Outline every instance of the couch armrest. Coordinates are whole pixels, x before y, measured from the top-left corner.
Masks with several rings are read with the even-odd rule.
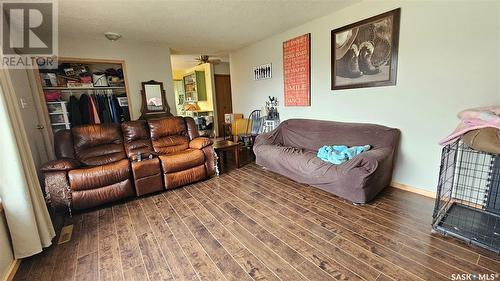
[[[214,143],[213,142],[211,139],[204,137],[196,137],[198,138],[194,138],[189,144],[189,147],[193,149],[202,149]]]
[[[342,165],[342,169],[346,172],[355,170],[361,175],[368,176],[373,175],[380,178],[380,179],[390,177],[392,176],[393,164],[393,149],[389,147],[384,147],[370,150],[362,153],[358,155],[349,161]]]
[[[278,144],[276,140],[275,131],[271,131],[271,132],[264,133],[257,136],[255,140],[254,146],[265,145],[274,145]]]
[[[69,158],[62,158],[64,159],[60,159],[49,161],[42,165],[41,170],[43,172],[45,172],[67,171],[78,168],[81,166],[79,161]]]

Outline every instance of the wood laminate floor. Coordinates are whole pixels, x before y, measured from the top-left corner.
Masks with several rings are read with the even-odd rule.
[[[494,274],[500,271],[500,258],[491,252],[468,246],[451,238],[444,238],[429,231],[434,200],[388,187],[373,203],[361,206],[353,204],[315,188],[296,183],[281,176],[262,169],[254,164],[249,165],[209,180],[174,190],[75,215],[72,219],[74,226],[73,239],[68,243],[53,246],[38,255],[23,261],[14,280],[253,280],[427,280],[450,280],[453,274]]]

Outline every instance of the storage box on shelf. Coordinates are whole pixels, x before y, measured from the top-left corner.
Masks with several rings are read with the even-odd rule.
[[[53,102],[47,102],[47,107],[52,130],[54,133],[62,129],[70,129],[71,125],[69,120],[69,116],[67,108],[67,102],[63,101],[55,101]]]

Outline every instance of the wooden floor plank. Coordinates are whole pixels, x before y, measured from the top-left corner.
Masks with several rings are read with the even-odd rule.
[[[121,262],[124,274],[124,278],[127,279],[129,275],[134,277],[137,281],[138,279],[149,280],[145,270],[141,252],[129,214],[127,207],[124,203],[120,205],[116,205],[112,207],[116,233],[118,240]]]
[[[321,249],[328,249],[331,256],[341,263],[366,279],[376,278],[379,274],[375,272],[370,273],[369,268],[371,266],[376,269],[386,273],[396,279],[400,278],[404,280],[417,280],[419,278],[402,269],[399,269],[391,264],[382,260],[378,259],[372,255],[372,253],[360,247],[354,247],[348,244],[345,245],[346,249],[341,249],[328,241],[314,239],[309,242]],[[256,200],[248,199],[251,204],[259,207],[259,210],[266,208],[257,202],[262,202],[267,203],[269,209],[274,208],[282,216],[290,221],[303,226],[312,232],[316,233],[315,227],[311,227],[311,224],[316,225],[312,222],[292,211],[281,208],[272,200],[281,198],[273,195],[271,198],[266,197],[254,190],[248,185],[246,185],[246,192]],[[287,206],[287,201],[281,200],[281,205]],[[238,189],[231,189],[231,184],[224,187],[234,191]],[[358,259],[351,258],[351,254],[354,257],[362,257]],[[318,225],[324,230],[323,226]],[[342,234],[340,231],[336,234]],[[303,214],[309,213],[305,211]]]
[[[168,264],[165,259],[158,245],[150,225],[139,201],[138,200],[134,200],[127,203],[127,207],[134,231],[139,244],[139,248],[142,255],[142,259],[144,262],[144,267],[151,281],[152,280],[174,280]]]
[[[473,265],[478,258],[477,254],[468,255],[470,251],[454,247],[445,249],[434,247],[428,247],[436,244],[423,242],[421,236],[415,235],[415,231],[407,230],[408,228],[397,224],[397,220],[390,222],[386,219],[382,219],[378,216],[373,215],[369,210],[363,209],[349,204],[345,204],[342,206],[351,212],[355,213],[364,218],[363,223],[366,227],[378,232],[388,231],[393,233],[389,235],[387,233],[384,237],[391,237],[392,240],[401,241],[424,253],[433,253],[439,258],[432,263],[443,268],[448,268],[450,267],[440,265],[441,259],[452,262],[457,265],[457,267],[463,270],[469,270],[473,271],[484,270],[484,268],[479,268]],[[311,205],[312,204],[319,205],[326,209],[336,208],[325,202],[320,202],[309,199]],[[438,240],[433,237],[424,235],[424,239],[429,239]],[[300,197],[305,199],[304,195],[296,195],[298,199]],[[407,248],[399,250],[407,253]],[[445,247],[448,245],[441,245],[441,247]],[[281,189],[285,188],[282,184]],[[281,187],[278,183],[276,186]],[[373,224],[374,220],[377,224]],[[398,230],[395,232],[392,230]],[[459,258],[457,260],[457,254]]]
[[[56,266],[54,267],[54,271],[51,280],[55,281],[59,281],[74,280],[75,276],[77,259],[77,251],[82,232],[82,227],[83,217],[80,213],[76,215],[74,215],[72,219],[69,219],[71,225],[73,223],[73,231],[71,239],[69,242],[59,245],[58,246],[59,250],[55,262]]]
[[[195,280],[199,280],[198,276],[170,229],[165,220],[156,206],[151,197],[141,198],[140,202],[142,207],[154,233],[155,237],[169,267],[173,276],[174,280],[186,281]]]
[[[19,281],[36,280],[131,280],[142,281],[165,280],[173,281],[196,280],[271,280],[275,281],[294,280],[371,280],[378,281],[401,280],[407,281],[450,280],[452,274],[473,273],[483,274],[500,273],[500,255],[453,238],[431,233],[430,225],[434,203],[433,199],[388,187],[370,204],[356,205],[317,188],[298,183],[250,163],[241,169],[233,169],[217,177],[163,193],[135,198],[109,206],[84,211],[65,218],[55,216],[54,225],[59,230],[62,225],[74,224],[73,235],[69,242],[59,245],[55,243],[36,256],[24,259],[14,279]]]
[[[250,250],[276,274],[281,280],[307,280],[301,273],[296,270],[280,256],[275,253],[234,220],[214,203],[207,199],[208,197],[198,189],[192,189],[187,191],[195,198],[222,224],[234,235]]]
[[[165,196],[177,214],[181,213],[185,215],[183,219],[184,224],[190,229],[192,233],[205,250],[226,278],[228,280],[246,280],[250,281],[252,279],[234,259],[222,245],[194,215],[184,207],[180,200],[174,193],[170,193],[169,196]]]
[[[367,219],[375,221],[380,225],[390,228],[393,228],[409,236],[417,239],[452,255],[473,263],[477,260],[479,251],[484,252],[479,249],[472,249],[462,243],[458,242],[454,239],[448,239],[440,237],[436,237],[430,233],[430,226],[422,227],[415,224],[411,221],[396,215],[391,215],[392,221],[385,218],[387,214],[382,214],[372,211],[370,206],[354,206],[344,200],[317,188],[310,188],[292,181],[280,175],[275,174],[251,164],[251,169],[243,169],[243,173],[249,173],[253,175],[259,174],[260,177],[277,183],[278,186],[284,186],[299,190],[327,201],[332,200],[339,203],[344,208],[355,208],[359,215]],[[403,191],[394,189],[392,193],[407,193],[410,198],[420,199],[420,202],[425,202],[429,203],[429,198]],[[491,255],[491,251],[486,253]]]
[[[196,216],[224,247],[228,249],[233,257],[246,272],[250,276],[255,280],[271,280],[276,281],[280,280],[271,270],[253,254],[233,235],[205,209],[203,207],[198,201],[192,197],[186,189],[179,189],[174,192],[179,197],[183,204],[187,207],[184,211],[188,212],[187,208]]]
[[[180,244],[201,280],[226,280],[226,279],[196,239],[190,232],[188,228],[184,225],[180,217],[170,205],[164,196],[158,196],[153,198],[157,206],[171,230],[175,238]]]
[[[424,279],[427,277],[436,279],[440,278],[444,280],[447,279],[442,275],[436,278],[437,272],[433,272],[423,266],[416,264],[410,259],[405,257],[390,249],[387,249],[383,244],[379,244],[359,234],[359,230],[351,231],[349,229],[352,222],[343,220],[342,218],[327,213],[317,214],[313,212],[308,212],[301,214],[323,227],[337,233],[337,236],[331,240],[338,246],[347,251],[356,253],[358,257],[371,257],[371,260],[376,268],[384,268],[390,270],[393,268],[387,265],[387,261],[391,264],[406,264],[405,269],[411,271],[414,275]],[[292,200],[299,200],[287,192],[280,191],[276,193],[271,193],[276,197],[283,197]],[[357,248],[358,246],[376,256],[369,255],[365,252],[361,252]],[[276,187],[270,185],[266,185],[265,189],[269,190]],[[392,277],[395,278],[400,275],[392,271]],[[252,183],[245,183],[245,186],[252,186]],[[385,264],[381,266],[380,263]],[[391,275],[388,271],[387,274]],[[314,209],[316,207],[310,207]]]
[[[332,199],[342,204],[342,207],[350,209],[362,216],[375,221],[380,225],[391,228],[392,224],[383,217],[392,217],[396,222],[393,228],[403,233],[407,236],[417,240],[425,244],[445,253],[449,253],[448,257],[456,257],[467,261],[474,264],[478,258],[478,254],[484,254],[493,259],[499,258],[491,252],[475,247],[471,247],[454,239],[447,238],[430,233],[430,226],[423,228],[415,225],[412,221],[402,220],[401,216],[394,216],[388,212],[382,213],[372,211],[370,205],[366,206],[354,206],[337,197],[315,188],[310,188],[292,181],[279,175],[271,173],[256,167],[257,170],[247,170],[248,173],[262,172],[261,177],[279,182],[279,185],[286,184],[287,187],[291,187],[315,196],[324,200],[328,200]],[[432,199],[396,189],[390,188],[392,194],[404,194],[408,193],[410,198],[414,201],[425,202],[424,207],[433,202]],[[431,216],[433,207],[429,205],[428,210],[429,216]],[[403,203],[409,205],[415,205],[408,202]]]
[[[98,264],[98,252],[97,251],[81,256],[77,260],[77,265],[76,270],[75,281],[92,281],[99,280],[99,271],[97,270]]]
[[[323,253],[325,248],[323,242],[328,242],[316,237],[306,229],[301,227],[296,223],[290,221],[285,217],[273,212],[269,207],[250,197],[241,192],[231,188],[232,184],[226,181],[224,185],[211,185],[212,190],[219,193],[227,198],[239,200],[228,200],[233,204],[239,206],[240,210],[247,214],[266,229],[287,243],[295,250],[299,252],[311,262],[313,263],[336,279],[347,280],[358,280],[362,277],[367,280],[374,280],[380,275],[379,271],[364,263],[360,262],[355,258],[337,248],[328,254],[335,256],[338,252],[337,260],[333,259]],[[347,268],[351,265],[357,266],[357,275]],[[240,201],[245,203],[240,205]],[[330,239],[334,237],[333,234]]]
[[[146,270],[151,281],[152,280],[162,280],[167,281],[174,280],[170,270],[168,265],[164,258],[163,254],[157,244],[156,240],[154,236],[151,232],[146,232],[138,236],[139,245],[143,258]]]
[[[104,281],[123,280],[123,275],[121,263],[118,239],[114,225],[113,211],[109,208],[99,210],[99,236],[99,251],[99,280]]]
[[[145,267],[143,264],[142,264],[135,266],[124,271],[124,275],[125,281],[142,281],[149,280],[148,277]],[[153,281],[155,280],[150,280]]]
[[[98,211],[93,211],[83,214],[83,222],[82,229],[86,229],[82,234],[78,249],[78,257],[87,256],[91,253],[98,251]]]
[[[226,201],[228,198],[214,192],[210,188],[202,190],[221,208],[248,231],[285,260],[310,280],[333,280],[334,278],[319,268],[305,258],[298,252],[261,226],[254,221],[254,220],[247,216],[236,207],[230,203]]]
[[[487,271],[484,273],[491,273],[486,269],[480,268],[476,265],[471,264],[461,260],[457,260],[454,256],[448,255],[446,260],[450,260],[452,265],[443,263],[442,260],[426,254],[425,252],[418,252],[413,250],[415,249],[404,246],[400,251],[411,256],[414,261],[418,262],[424,266],[431,268],[437,272],[439,272],[445,276],[450,276],[458,271],[464,273],[480,270]],[[337,207],[331,206],[317,200],[312,200],[310,197],[307,204],[311,204],[310,210],[311,209],[325,217],[328,217],[328,209],[335,208]],[[347,219],[344,223],[343,227],[347,228],[356,225],[356,221],[352,224]],[[369,223],[365,223],[357,226],[351,231],[355,231],[365,226],[368,228],[370,227]],[[412,242],[413,241],[411,237],[407,236],[406,238],[400,239],[400,242],[405,243],[408,241]],[[365,232],[364,235],[375,241],[377,237],[374,238],[370,233]],[[336,215],[339,214],[338,208],[331,213]],[[294,194],[298,198],[306,198],[299,194]],[[375,228],[373,229],[379,232],[385,228]],[[445,255],[440,251],[436,251],[435,254]],[[314,206],[319,206],[323,208],[321,211]],[[281,188],[284,189],[290,190],[289,186]],[[393,239],[397,236],[393,235],[391,236],[387,236]],[[384,230],[393,231],[389,227]],[[335,221],[338,223],[342,224],[342,221]],[[327,210],[326,213],[322,210]],[[277,185],[273,187],[280,187]],[[291,190],[289,193],[293,194]],[[397,251],[397,249],[391,249]],[[465,271],[467,270],[473,270],[471,271]]]

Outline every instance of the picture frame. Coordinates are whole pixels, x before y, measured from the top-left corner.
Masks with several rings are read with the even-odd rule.
[[[285,107],[294,106],[311,106],[311,33],[307,33],[283,42],[283,70],[284,92]]]
[[[338,90],[371,87],[387,86],[396,85],[397,76],[398,47],[399,41],[400,19],[401,8],[398,8],[336,29],[331,31],[331,90]]]
[[[260,65],[258,66],[254,66],[252,70],[253,70],[253,75],[254,81],[270,79],[272,78],[272,65],[271,63],[267,63],[267,64]]]

